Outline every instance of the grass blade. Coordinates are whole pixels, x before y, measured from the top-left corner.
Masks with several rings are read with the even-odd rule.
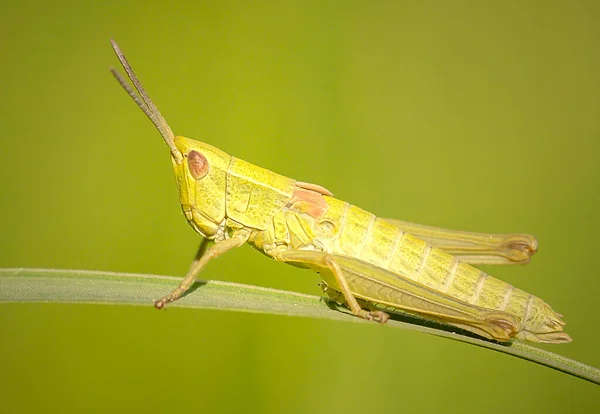
[[[0,303],[19,302],[93,303],[137,305],[152,306],[152,301],[171,289],[181,279],[167,276],[103,272],[97,271],[12,268],[14,269],[0,269]],[[189,295],[168,306],[193,308],[214,309],[308,317],[346,321],[357,323],[371,323],[352,316],[348,311],[325,298],[286,291],[219,281],[198,281],[192,289],[200,291]],[[546,366],[600,385],[600,370],[585,364],[519,341],[508,344],[501,344],[456,333],[455,329],[406,314],[396,314],[395,319],[388,322],[389,326],[426,333],[494,350]]]

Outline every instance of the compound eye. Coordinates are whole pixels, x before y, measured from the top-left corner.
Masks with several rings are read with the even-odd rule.
[[[189,169],[192,176],[197,180],[203,178],[207,174],[209,167],[208,161],[206,159],[201,153],[191,150],[187,156]]]

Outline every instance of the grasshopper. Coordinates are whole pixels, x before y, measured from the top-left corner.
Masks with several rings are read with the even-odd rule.
[[[181,136],[176,136],[147,94],[117,44],[112,40],[113,48],[135,89],[112,67],[111,72],[128,94],[157,128],[169,148],[183,212],[190,226],[203,237],[189,272],[175,289],[155,302],[155,307],[159,309],[183,296],[207,263],[230,250],[248,243],[274,260],[314,270],[322,276],[322,289],[333,299],[348,306],[355,316],[385,324],[390,315],[383,310],[400,310],[457,327],[485,338],[502,342],[518,339],[536,342],[561,343],[572,341],[564,331],[562,317],[541,299],[490,276],[473,266],[483,264],[525,264],[537,250],[537,240],[528,234],[486,234],[444,229],[378,217],[347,202],[334,198],[330,191],[319,185],[294,180],[232,156],[211,145]]]

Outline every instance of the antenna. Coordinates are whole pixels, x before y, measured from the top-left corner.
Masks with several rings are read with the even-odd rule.
[[[181,153],[175,145],[174,140],[175,137],[170,127],[150,98],[141,84],[123,53],[115,41],[111,39],[112,46],[120,62],[137,91],[137,94],[134,90],[121,74],[114,68],[109,68],[112,74],[127,93],[134,101],[138,106],[152,122],[160,133],[166,143],[169,147],[178,164],[180,163],[183,158]]]

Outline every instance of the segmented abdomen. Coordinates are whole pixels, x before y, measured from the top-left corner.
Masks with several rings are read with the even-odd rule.
[[[503,311],[517,316],[521,322],[518,330],[524,332],[520,335],[523,339],[553,341],[557,338],[540,338],[539,336],[549,335],[561,329],[562,322],[559,316],[544,301],[505,282],[498,280],[444,252],[361,209],[347,203],[343,206],[334,205],[343,201],[328,199],[333,217],[328,217],[339,223],[339,230],[333,246],[335,253],[357,258],[414,281],[466,303],[487,309]]]

